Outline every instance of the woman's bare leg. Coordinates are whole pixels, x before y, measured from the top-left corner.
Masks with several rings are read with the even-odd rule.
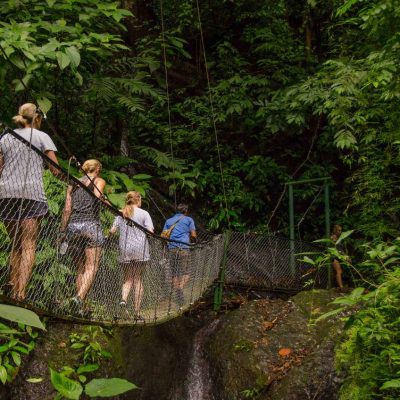
[[[343,272],[342,268],[338,260],[335,259],[332,263],[333,268],[335,272],[335,276],[337,284],[339,288],[343,288],[342,274]]]
[[[20,256],[19,265],[16,270],[17,276],[12,278],[15,280],[15,294],[18,300],[24,300],[26,296],[26,288],[31,277],[35,260],[36,248],[36,244],[40,223],[38,219],[27,219],[19,222],[19,229],[20,241],[19,245],[20,249]],[[12,256],[16,258],[16,255]]]
[[[83,284],[85,269],[86,258],[84,253],[82,254],[83,253],[79,254],[74,257],[74,262],[76,266],[77,270],[76,283],[76,293],[78,294],[80,291]]]
[[[143,286],[142,273],[141,266],[136,266],[135,270],[133,271],[135,272],[134,277],[134,285],[135,289],[134,302],[134,310],[136,314],[139,314],[141,303],[143,298],[144,290]]]
[[[10,266],[10,279],[9,283],[11,287],[11,297],[17,300],[18,296],[17,294],[18,278],[20,274],[21,247],[20,240],[20,234],[19,223],[16,221],[10,221],[5,224],[6,229],[9,237],[11,241],[12,245],[9,262]]]
[[[122,290],[121,295],[123,301],[127,302],[130,292],[131,292],[134,281],[134,271],[131,264],[125,264],[125,269],[123,273],[124,279],[122,286]]]
[[[84,271],[79,277],[78,293],[76,294],[83,300],[84,300],[93,283],[93,282],[98,270],[102,247],[94,247],[92,248],[85,248],[85,258]]]

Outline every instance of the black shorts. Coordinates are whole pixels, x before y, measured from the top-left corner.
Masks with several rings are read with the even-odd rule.
[[[35,219],[43,217],[47,215],[49,210],[47,203],[39,201],[29,199],[15,198],[2,198],[0,201],[0,220],[5,221],[15,221],[31,219]]]
[[[190,254],[190,250],[186,249],[177,248],[169,249],[169,258],[171,270],[172,277],[175,278],[181,277],[189,274]]]

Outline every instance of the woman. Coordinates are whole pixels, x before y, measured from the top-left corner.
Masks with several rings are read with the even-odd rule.
[[[109,233],[114,234],[118,229],[120,233],[119,240],[119,259],[123,272],[122,298],[120,304],[121,306],[125,307],[132,288],[134,286],[134,311],[136,319],[143,319],[139,313],[144,291],[142,277],[143,271],[147,264],[150,258],[149,251],[149,244],[145,232],[134,226],[129,226],[124,218],[117,216]],[[124,217],[132,220],[149,231],[154,233],[154,228],[152,220],[148,212],[140,208],[141,206],[141,194],[135,191],[131,191],[127,193],[125,208],[121,211]]]
[[[343,284],[342,277],[343,271],[340,263],[338,259],[334,258],[332,262],[332,266],[335,272],[335,276],[337,284],[340,289],[343,289]],[[336,243],[340,236],[342,232],[342,228],[341,225],[334,225],[333,230],[331,237],[331,240],[335,243],[336,249],[341,253],[344,249],[342,244],[340,243],[336,245]]]
[[[84,162],[82,169],[86,175],[80,179],[81,183],[87,188],[87,190],[79,185],[74,186],[70,185],[67,190],[65,206],[62,218],[61,230],[66,232],[67,241],[73,249],[73,256],[77,265],[77,273],[76,284],[77,294],[72,300],[77,306],[81,306],[91,287],[97,272],[100,260],[102,246],[104,242],[104,236],[101,228],[100,217],[100,207],[101,203],[98,199],[103,199],[103,193],[106,182],[99,176],[102,166],[98,160],[91,159]]]
[[[48,213],[48,205],[44,190],[43,177],[44,165],[43,158],[29,147],[31,146],[36,148],[58,165],[56,154],[57,149],[52,140],[47,134],[39,130],[42,120],[41,114],[35,105],[31,103],[26,103],[19,108],[18,115],[14,116],[13,120],[18,127],[14,132],[30,144],[25,143],[7,132],[0,140],[0,218],[3,222],[12,243],[10,258],[10,277],[11,297],[17,301],[23,301],[26,296],[26,289],[32,273],[35,260],[36,244],[41,219]],[[58,170],[50,163],[49,168],[54,175],[58,176]]]

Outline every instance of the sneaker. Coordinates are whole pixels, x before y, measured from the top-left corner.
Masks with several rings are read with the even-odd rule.
[[[141,315],[139,314],[135,314],[134,317],[134,321],[137,322],[145,322],[145,318]]]

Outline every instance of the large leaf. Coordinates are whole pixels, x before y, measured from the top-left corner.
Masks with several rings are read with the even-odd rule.
[[[88,383],[85,387],[85,393],[90,397],[110,397],[118,395],[137,388],[136,385],[124,379],[116,378],[112,378],[108,379],[94,379]]]
[[[99,370],[99,364],[95,363],[96,364],[90,364],[82,365],[76,370],[77,374],[79,374],[96,371],[98,368]]]
[[[38,103],[40,109],[46,114],[51,109],[52,103],[48,98],[44,97],[37,99],[37,103]]]
[[[387,389],[391,389],[398,388],[396,389],[400,388],[400,379],[393,379],[395,380],[391,380],[384,383],[381,387],[382,390]]]
[[[59,66],[62,70],[64,69],[70,64],[71,60],[68,55],[63,52],[57,50],[56,55]]]
[[[0,304],[0,318],[6,319],[15,322],[45,330],[45,327],[40,320],[37,314],[29,310],[22,308],[14,306],[4,304]]]
[[[77,67],[80,63],[81,57],[80,59],[80,54],[77,48],[73,46],[72,46],[65,49],[65,52],[69,58],[73,66]]]
[[[75,400],[79,400],[81,394],[83,390],[81,384],[78,382],[68,378],[50,368],[51,380],[54,387],[60,394],[68,399]]]
[[[112,193],[107,196],[110,202],[116,206],[121,209],[125,206],[126,193]]]

